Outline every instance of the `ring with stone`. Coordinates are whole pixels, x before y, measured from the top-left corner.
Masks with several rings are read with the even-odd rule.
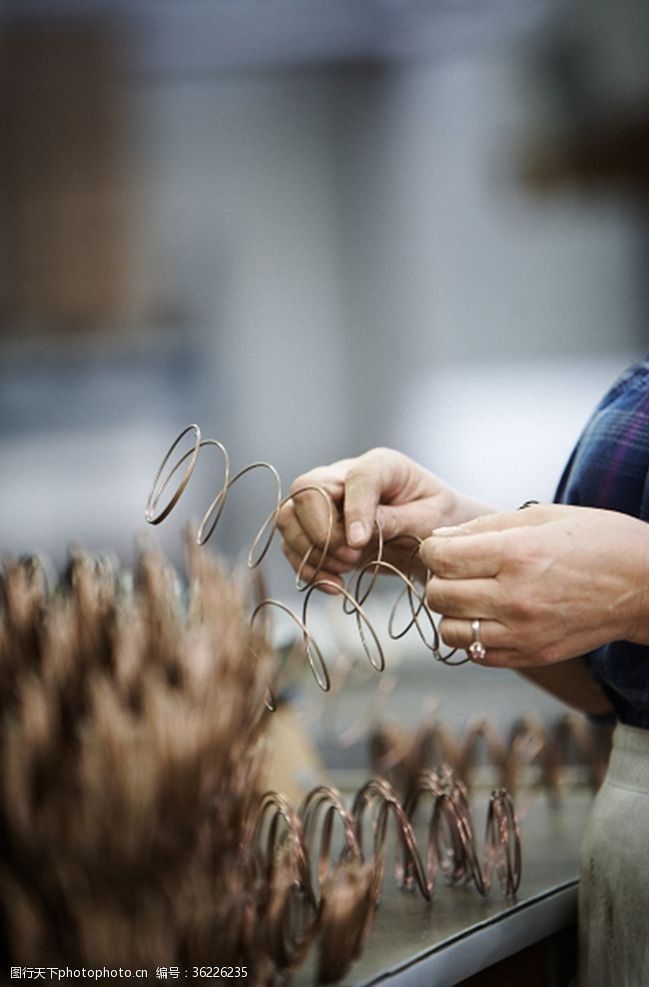
[[[486,656],[486,649],[480,639],[480,619],[475,619],[471,621],[471,629],[472,639],[467,651],[471,659],[475,661],[483,661]]]

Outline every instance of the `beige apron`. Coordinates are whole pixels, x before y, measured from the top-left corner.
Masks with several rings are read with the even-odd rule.
[[[612,753],[605,781],[596,797],[586,830],[582,850],[579,907],[579,987],[647,987],[649,983],[649,730],[618,725],[614,732]]]

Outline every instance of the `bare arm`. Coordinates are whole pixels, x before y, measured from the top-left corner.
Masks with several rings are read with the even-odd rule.
[[[561,701],[574,708],[591,715],[602,715],[614,711],[607,696],[590,674],[583,658],[575,658],[553,665],[522,668],[517,669],[523,676]]]

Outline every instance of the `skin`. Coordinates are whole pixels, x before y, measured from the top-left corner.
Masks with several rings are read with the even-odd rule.
[[[313,491],[298,494],[299,488],[313,484],[327,491],[335,507],[333,533],[320,576],[341,584],[344,575],[370,558],[376,547],[376,527],[380,524],[385,539],[407,534],[422,539],[419,575],[430,570],[425,592],[430,609],[443,615],[439,629],[446,644],[466,649],[472,640],[471,620],[480,619],[480,638],[487,650],[483,665],[515,668],[572,706],[600,714],[611,709],[608,700],[590,676],[580,655],[615,639],[649,645],[649,528],[644,522],[616,512],[564,505],[540,505],[509,513],[496,513],[484,503],[459,493],[403,454],[389,449],[374,449],[364,455],[318,468],[297,478],[290,489],[297,496],[282,510],[279,520],[285,554],[296,570],[310,545],[324,546],[329,516],[324,498]],[[386,557],[402,566],[411,562],[412,542],[387,548]],[[302,573],[307,580],[313,577],[321,555],[314,550]]]
[[[299,489],[313,485],[325,490],[332,500],[335,510],[334,526],[327,556],[319,575],[341,585],[343,576],[373,555],[377,542],[377,526],[380,525],[385,540],[405,535],[423,539],[429,536],[434,528],[441,525],[456,525],[491,511],[487,505],[458,493],[437,477],[406,456],[394,450],[378,448],[352,459],[347,459],[312,470],[298,477],[290,487],[295,498],[281,510],[278,520],[285,555],[296,570],[311,545],[323,548],[327,535],[329,515],[325,499],[312,489],[298,494]],[[416,544],[406,541],[386,549],[385,558],[407,568]],[[313,578],[322,553],[314,551],[303,571],[305,580]]]
[[[434,574],[425,587],[429,607],[445,616],[439,628],[446,643],[466,648],[471,642],[470,619],[480,618],[480,637],[488,652],[483,664],[504,667],[547,666],[583,654],[614,639],[649,644],[649,628],[645,613],[649,606],[649,528],[643,521],[612,511],[565,505],[539,505],[515,512],[491,515],[448,530],[438,530],[421,545],[421,558]]]

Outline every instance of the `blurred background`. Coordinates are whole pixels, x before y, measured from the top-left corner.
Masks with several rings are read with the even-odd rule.
[[[71,543],[113,554],[128,565],[145,530],[143,508],[155,470],[176,432],[193,420],[228,447],[234,470],[261,458],[275,464],[285,484],[305,469],[382,444],[399,447],[458,486],[502,508],[551,497],[562,467],[592,406],[616,374],[648,349],[646,179],[649,16],[645,5],[628,2],[552,3],[548,0],[129,0],[5,0],[1,13],[0,334],[0,547],[4,553],[45,552],[58,567]],[[267,479],[254,474],[233,495],[215,543],[236,558],[273,505]],[[201,515],[214,493],[221,465],[204,460],[179,508],[155,535],[172,559],[182,559],[182,524]],[[272,592],[290,597],[292,578],[276,546],[266,565]],[[478,674],[482,705],[489,703],[481,670],[440,670],[440,678]],[[465,716],[466,700],[449,715]],[[503,678],[490,676],[500,695]]]

